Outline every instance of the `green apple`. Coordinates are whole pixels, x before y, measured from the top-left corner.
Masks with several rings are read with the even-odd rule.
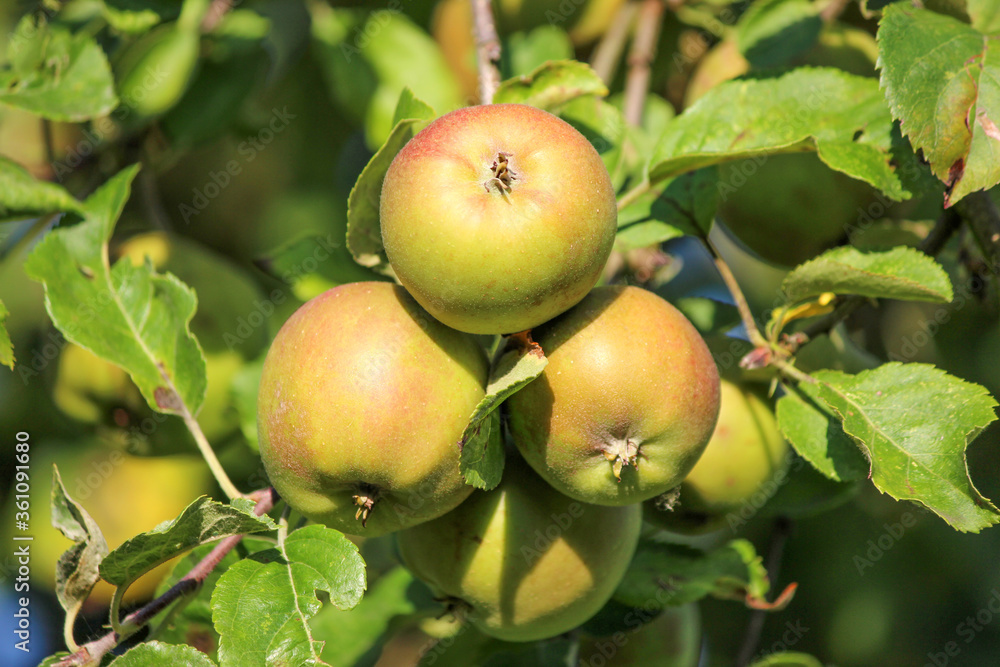
[[[551,488],[515,456],[511,456],[500,485],[491,491],[477,491],[456,509],[439,518],[399,533],[398,548],[404,564],[439,596],[445,598],[455,612],[487,634],[508,641],[534,641],[567,632],[588,620],[608,601],[626,571],[638,542],[641,525],[641,511],[637,505],[610,507],[589,505],[570,499]]]
[[[673,511],[658,509],[655,499],[645,502],[645,517],[656,525],[680,532],[702,532],[724,526],[727,513],[737,511],[759,491],[765,482],[774,481],[779,472],[785,470],[789,447],[779,431],[773,409],[753,390],[723,379],[721,383],[721,405],[718,422],[707,447],[699,460],[680,486],[679,502]]]
[[[579,667],[697,667],[700,655],[701,621],[698,606],[693,602],[680,606],[668,607],[651,619],[644,609],[618,608],[623,615],[624,627],[606,635],[592,636],[585,625],[579,646]]]
[[[483,397],[489,367],[484,352],[472,337],[453,330],[432,319],[401,287],[388,283],[351,283],[328,290],[299,308],[280,329],[266,356],[258,393],[258,431],[261,457],[272,484],[289,505],[309,518],[350,534],[376,536],[434,518],[454,508],[472,492],[459,473],[459,441],[475,407]]]
[[[464,108],[440,117],[410,140],[392,161],[382,187],[380,210],[382,239],[388,259],[401,283],[430,314],[450,327],[471,333],[489,334],[521,332],[541,324],[578,303],[597,282],[614,242],[617,216],[615,194],[607,171],[597,151],[578,130],[550,113],[522,104],[497,104]]]
[[[576,499],[596,504],[625,505],[657,496],[679,484],[695,464],[712,435],[719,409],[719,375],[711,354],[695,328],[677,309],[652,292],[631,286],[598,287],[573,309],[533,331],[534,340],[540,344],[549,361],[542,375],[507,400],[507,410],[514,443],[534,469],[555,488]]]
[[[161,25],[146,33],[126,47],[116,60],[116,79],[123,108],[128,109],[135,118],[125,116],[126,122],[131,124],[138,120],[156,117],[166,112],[180,100],[192,79],[197,65],[200,47],[200,34],[197,30],[180,26],[174,22]]]

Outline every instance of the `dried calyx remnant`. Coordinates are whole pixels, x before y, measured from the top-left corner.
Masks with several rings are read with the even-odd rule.
[[[369,484],[362,483],[359,488],[359,493],[352,496],[354,503],[359,507],[354,517],[362,522],[362,527],[366,527],[367,521],[375,505],[379,498],[379,493],[377,488]]]
[[[501,193],[507,193],[511,191],[511,181],[517,180],[517,174],[509,168],[509,158],[513,155],[505,152],[498,152],[496,157],[491,166],[492,177],[484,182],[484,187],[488,193],[491,185],[495,186]]]
[[[631,465],[638,470],[639,458],[639,443],[630,438],[615,439],[604,448],[603,453],[606,459],[611,463],[613,472],[617,480],[621,482],[621,474],[623,467]]]

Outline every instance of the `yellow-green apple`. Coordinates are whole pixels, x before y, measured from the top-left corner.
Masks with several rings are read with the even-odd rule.
[[[490,491],[475,491],[471,497],[445,516],[398,533],[398,548],[404,564],[450,604],[452,609],[487,634],[508,641],[533,641],[551,637],[573,629],[593,616],[610,598],[627,569],[639,539],[642,511],[635,505],[616,507],[596,506],[578,502],[555,491],[514,455],[508,458],[501,485]]]
[[[681,606],[667,607],[651,619],[649,612],[642,609],[633,609],[617,605],[617,609],[622,615],[621,623],[624,627],[609,634],[594,636],[590,634],[586,625],[579,644],[579,667],[696,667],[700,654],[701,622],[698,606],[693,602]]]
[[[556,489],[583,502],[611,505],[635,503],[659,495],[679,484],[698,460],[714,429],[719,408],[719,374],[708,348],[692,324],[677,309],[652,292],[631,286],[599,286],[574,308],[532,332],[549,361],[541,375],[506,401],[512,440],[533,468]]]
[[[484,352],[472,337],[453,330],[432,319],[399,285],[368,282],[347,284],[329,290],[300,307],[280,329],[266,356],[258,393],[258,430],[261,457],[272,484],[291,506],[309,518],[350,534],[376,536],[432,519],[454,508],[472,492],[459,473],[459,440],[477,403],[483,398],[488,366]]]
[[[596,283],[613,245],[617,217],[615,195],[607,170],[593,146],[571,125],[549,113],[520,103],[466,107],[440,117],[412,138],[392,161],[382,186],[380,210],[382,239],[388,259],[401,283],[428,312],[446,325],[462,331],[481,334],[514,333],[535,327],[578,303]]]
[[[777,485],[779,474],[785,469],[789,446],[780,433],[773,410],[753,389],[724,380],[721,384],[721,405],[718,423],[706,449],[694,467],[681,484],[678,502],[672,512],[657,507],[656,499],[645,502],[645,517],[656,525],[679,532],[696,533],[723,527],[727,513],[737,511],[754,497],[768,480]]]

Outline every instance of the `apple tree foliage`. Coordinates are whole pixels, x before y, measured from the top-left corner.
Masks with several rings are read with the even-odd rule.
[[[31,114],[50,131],[54,123],[71,124],[95,137],[94,156],[69,175],[28,169],[10,157],[0,156],[0,224],[18,232],[1,236],[0,262],[31,246],[23,270],[44,287],[44,309],[60,335],[127,371],[151,410],[183,420],[219,480],[224,500],[197,498],[176,518],[109,551],[100,527],[54,473],[51,497],[52,522],[73,544],[59,561],[56,594],[66,613],[66,650],[45,660],[46,665],[86,664],[87,654],[114,665],[370,665],[393,633],[434,616],[440,608],[406,571],[375,552],[367,564],[357,546],[336,530],[269,517],[266,484],[236,489],[196,423],[209,386],[205,349],[190,327],[199,307],[198,293],[169,272],[112,258],[117,223],[127,205],[149,195],[148,180],[186,154],[261,122],[247,108],[307,50],[333,104],[361,134],[356,150],[366,158],[344,203],[347,232],[327,249],[336,259],[301,269],[324,243],[322,236],[289,237],[257,262],[271,276],[285,276],[296,297],[304,300],[338,283],[392,279],[379,233],[379,193],[391,159],[417,131],[441,114],[470,102],[438,44],[404,2],[373,10],[323,2],[102,1],[42,3],[13,26],[0,69],[0,106]],[[714,249],[717,206],[739,186],[724,167],[781,154],[814,153],[826,167],[868,185],[883,203],[937,201],[937,224],[888,230],[878,245],[852,244],[854,228],[785,274],[773,307],[754,314],[723,259],[717,259],[732,295],[696,323],[704,332],[746,341],[742,366],[771,380],[779,426],[799,456],[840,491],[862,484],[928,509],[958,531],[977,533],[1000,522],[1000,510],[974,487],[966,461],[966,447],[996,416],[997,402],[987,389],[926,362],[881,360],[863,369],[798,364],[798,357],[859,309],[902,301],[949,305],[976,266],[992,286],[982,298],[995,300],[1000,254],[1000,217],[988,191],[1000,182],[1000,68],[996,63],[1000,15],[985,1],[828,3],[864,19],[877,40],[877,77],[800,63],[831,19],[823,2],[772,0],[733,4],[693,0],[676,4],[676,22],[711,42],[733,39],[748,68],[684,108],[661,89],[646,93],[642,123],[627,122],[622,107],[631,74],[603,78],[586,63],[590,47],[570,42],[558,11],[532,31],[502,32],[501,82],[492,101],[527,103],[557,114],[578,128],[597,147],[619,193],[618,250],[623,255],[687,236]],[[752,543],[737,538],[708,551],[644,539],[614,599],[629,607],[680,605],[712,595],[764,610],[789,605],[795,587],[775,593]],[[498,485],[505,461],[501,403],[541,374],[547,362],[541,349],[526,340],[489,341],[494,357],[487,392],[461,440],[461,471],[468,484],[484,490]],[[136,105],[148,82],[125,75],[136,50],[171,31],[197,31],[200,49],[192,71],[174,71],[184,59],[169,52],[145,62],[163,106]],[[525,648],[460,632],[450,650],[425,653],[445,665],[467,658],[528,660]],[[111,634],[79,637],[73,621],[99,578],[119,587],[110,608]],[[126,615],[121,595],[141,574],[177,556],[181,557],[152,604]],[[252,448],[258,360],[248,360],[227,389]],[[531,664],[575,664],[576,643],[559,637],[530,650]],[[0,362],[16,374],[19,352],[3,323],[12,315],[0,302]],[[662,41],[652,69],[685,71],[686,56],[675,42]],[[759,664],[817,665],[808,655],[791,653]],[[958,254],[944,242],[956,233],[969,239]]]

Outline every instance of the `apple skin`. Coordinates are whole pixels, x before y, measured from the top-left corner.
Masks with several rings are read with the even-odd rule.
[[[507,641],[522,642],[548,638],[573,629],[593,616],[610,598],[631,562],[641,530],[640,506],[604,507],[577,502],[553,490],[515,455],[508,458],[501,485],[490,491],[477,491],[459,507],[441,517],[402,532],[396,538],[403,563],[438,595],[446,598],[483,633]]]
[[[697,603],[689,603],[681,606],[668,607],[646,623],[638,625],[639,619],[649,613],[642,610],[629,610],[626,614],[632,613],[631,622],[626,621],[628,631],[619,631],[607,636],[591,636],[585,632],[579,641],[579,667],[595,667],[599,665],[606,667],[697,667],[700,655],[701,619]]]
[[[755,494],[764,482],[773,478],[786,465],[789,446],[780,433],[774,413],[770,406],[751,389],[723,380],[721,384],[721,408],[718,422],[709,444],[695,466],[681,484],[678,506],[671,512],[656,509],[655,499],[644,503],[646,519],[658,526],[677,532],[696,534],[724,527],[726,513],[737,511]]]
[[[530,329],[552,318],[579,302],[597,281],[613,245],[617,222],[616,196],[606,169],[594,147],[571,125],[549,113],[520,103],[467,107],[442,116],[418,133],[394,158],[383,183],[380,207],[382,239],[388,259],[400,282],[431,315],[452,328],[476,334],[512,333]],[[504,157],[510,179],[505,185],[501,164]]]
[[[366,282],[343,285],[327,291],[300,307],[280,329],[265,359],[257,402],[260,452],[267,474],[280,495],[304,516],[349,534],[376,536],[432,519],[454,508],[473,491],[460,476],[458,442],[476,405],[482,400],[489,367],[484,352],[473,338],[443,326],[424,312],[401,287],[387,283]],[[363,525],[359,504],[367,499],[374,503]]]
[[[715,426],[719,408],[719,374],[710,352],[694,327],[677,309],[652,292],[631,286],[607,286],[594,289],[579,305],[531,333],[548,358],[548,365],[540,376],[506,401],[510,428],[514,443],[531,466],[557,490],[584,502],[606,505],[632,504],[659,495],[679,484],[701,456]]]

